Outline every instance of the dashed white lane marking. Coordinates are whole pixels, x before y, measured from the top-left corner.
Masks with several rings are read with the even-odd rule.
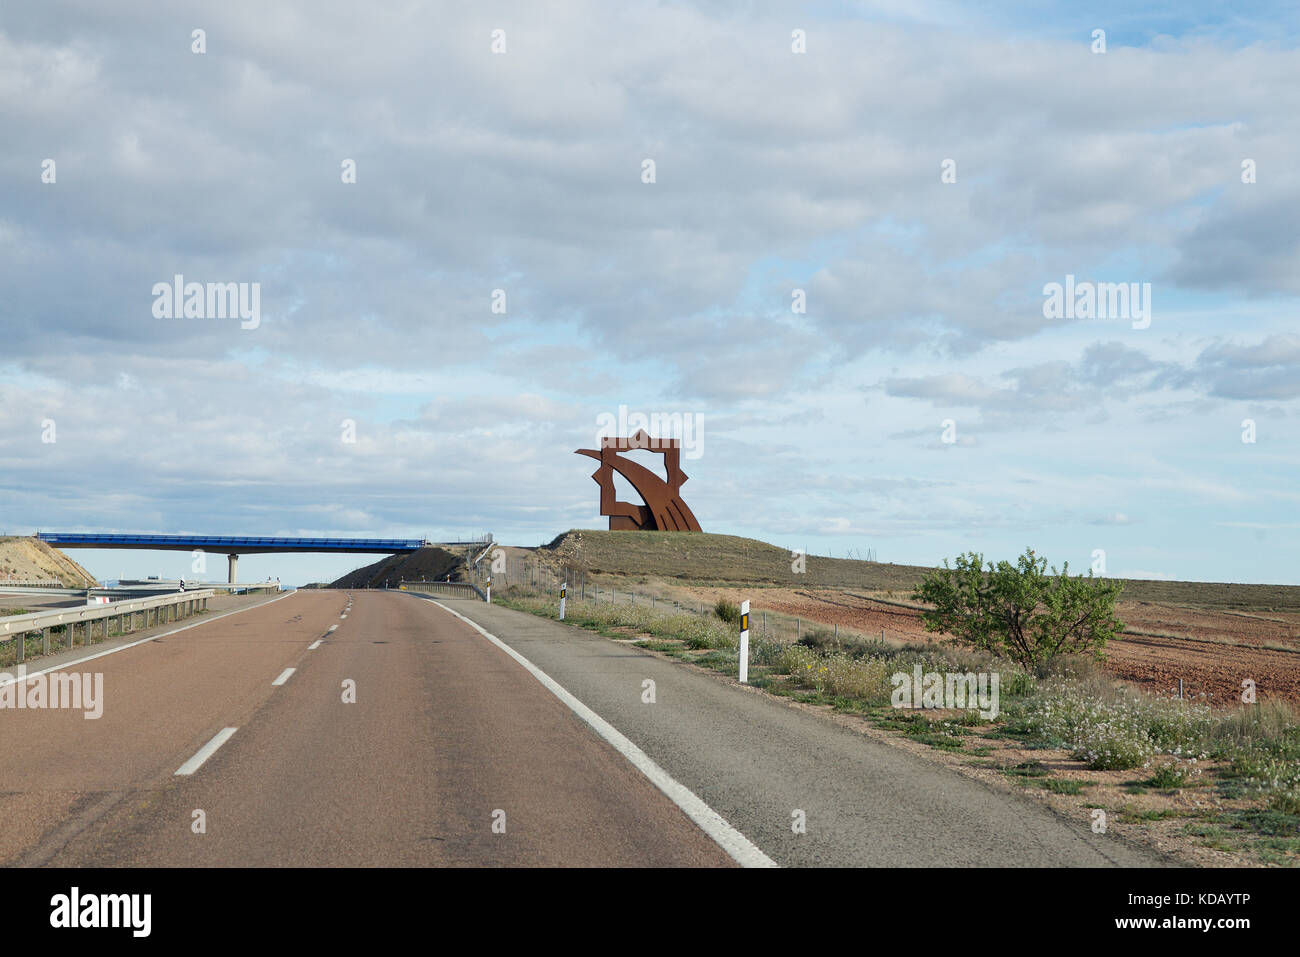
[[[307,650],[316,650],[322,643],[323,639],[318,639],[309,645]]]
[[[290,667],[285,669],[272,683],[273,686],[283,686],[295,671],[295,668]]]
[[[186,776],[194,774],[238,729],[231,727],[226,727],[219,732],[175,772],[175,776]]]
[[[336,625],[329,626],[331,627],[327,630],[327,634],[334,632],[338,627],[337,623]]]
[[[340,620],[345,619],[348,617],[346,613],[340,616]]]
[[[774,867],[779,866],[692,792],[674,779],[631,741],[518,652],[473,621],[439,602],[426,599],[472,627],[516,661],[620,753],[684,812],[698,826],[738,863],[744,867]]]

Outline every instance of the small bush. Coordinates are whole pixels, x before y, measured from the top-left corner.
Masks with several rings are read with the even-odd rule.
[[[956,567],[944,566],[929,573],[911,597],[932,607],[921,614],[926,631],[950,633],[954,641],[1005,656],[1029,671],[1057,655],[1085,653],[1100,657],[1106,642],[1124,627],[1114,616],[1114,603],[1122,589],[1122,583],[1087,575],[1070,577],[1067,562],[1058,573],[1054,567],[1048,575],[1047,562],[1028,548],[1014,566],[1008,561],[985,563],[982,555],[974,552],[956,557]]]
[[[713,611],[717,617],[728,624],[739,625],[741,617],[740,609],[738,605],[721,598],[715,603]]]
[[[1086,762],[1091,770],[1129,770],[1144,766],[1152,756],[1152,746],[1145,737],[1126,729],[1103,732],[1090,736],[1088,740],[1071,749],[1074,759]]]
[[[1200,770],[1196,767],[1195,758],[1185,762],[1176,761],[1158,766],[1151,778],[1144,782],[1148,786],[1161,790],[1170,790],[1186,787]]]

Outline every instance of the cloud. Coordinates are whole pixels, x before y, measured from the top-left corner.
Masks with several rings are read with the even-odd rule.
[[[1221,421],[1233,442],[1244,400],[1276,419],[1262,437],[1280,436],[1300,393],[1300,346],[1288,327],[1296,294],[1300,90],[1286,17],[1114,11],[1111,53],[1091,55],[1082,13],[1062,3],[1036,14],[886,2],[807,10],[808,54],[791,54],[789,10],[774,3],[556,4],[433,7],[238,0],[202,11],[209,52],[190,53],[191,15],[135,0],[105,5],[58,1],[7,11],[0,37],[0,111],[7,117],[0,161],[0,286],[5,292],[0,370],[0,451],[12,465],[1,482],[9,522],[137,529],[416,532],[441,521],[548,539],[558,524],[598,519],[586,468],[570,451],[588,442],[595,415],[621,405],[703,414],[707,453],[691,467],[691,503],[707,526],[898,538],[896,548],[951,554],[956,537],[1123,509],[1155,528],[1166,505],[1147,499],[1068,503],[1045,519],[1044,500],[1119,455],[1180,504],[1272,502],[1286,467],[1260,461],[1248,481],[1206,450]],[[1069,273],[1156,283],[1161,312],[1148,337],[1042,317],[1042,286]],[[217,321],[154,319],[150,288],[178,273],[196,281],[261,283],[263,319],[256,331]],[[925,455],[948,416],[960,420],[953,455]],[[506,29],[509,53],[491,54],[490,30]],[[39,441],[42,419],[58,421],[58,443]],[[1258,161],[1258,183],[1239,182],[1245,157]],[[45,158],[57,161],[57,183],[40,182]],[[341,442],[341,420],[356,421],[357,442]],[[343,160],[357,161],[357,183],[341,182]],[[943,160],[956,161],[956,183],[940,181]],[[805,290],[808,311],[792,312],[792,290]],[[656,182],[641,182],[643,160],[655,160]]]
[[[1121,526],[1133,524],[1133,520],[1123,512],[1114,512],[1089,520],[1088,524],[1100,526]]]

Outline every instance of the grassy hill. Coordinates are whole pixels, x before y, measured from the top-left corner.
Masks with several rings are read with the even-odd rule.
[[[698,533],[588,530],[573,530],[561,535],[539,551],[566,566],[594,573],[683,579],[695,583],[777,585],[794,587],[910,591],[930,569],[923,567],[814,556],[807,556],[805,573],[792,572],[790,551],[761,541],[734,536]],[[1300,611],[1300,586],[1126,580],[1122,600],[1157,602],[1223,610]],[[986,556],[997,560],[1016,556]]]
[[[796,586],[886,589],[909,589],[926,570],[912,566],[808,556],[804,573],[793,572],[790,551],[755,539],[705,533],[588,530],[573,530],[556,538],[543,549],[565,564],[599,574],[644,575],[714,583],[760,583]]]

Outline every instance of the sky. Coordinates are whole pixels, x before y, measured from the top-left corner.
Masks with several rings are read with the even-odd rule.
[[[1297,5],[1146,4],[752,3],[157,3],[52,2],[0,6],[0,530],[468,538],[489,532],[507,544],[538,545],[571,528],[605,528],[587,449],[619,410],[691,423],[682,494],[706,531],[743,535],[814,553],[931,565],[970,550],[1010,560],[1030,545],[1053,564],[1127,577],[1299,584],[1300,244],[1300,66]],[[73,551],[100,578],[191,575],[188,553]],[[263,555],[242,558],[240,577],[328,581],[369,558]],[[1143,317],[1108,308],[1052,313],[1050,287],[1125,283]],[[223,316],[162,301],[178,275],[184,283],[243,284],[246,313]]]

